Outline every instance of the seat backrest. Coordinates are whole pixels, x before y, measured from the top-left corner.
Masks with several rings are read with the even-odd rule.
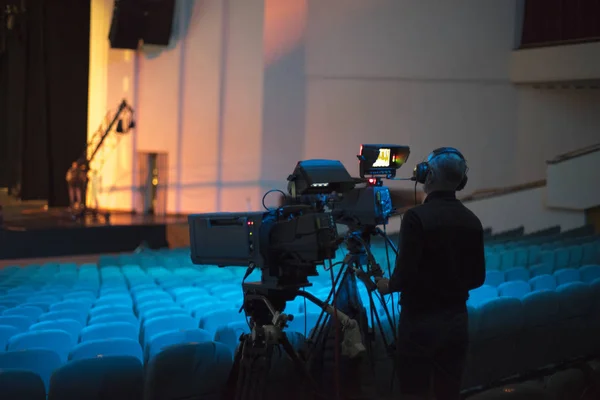
[[[486,271],[486,278],[484,284],[489,286],[493,286],[496,287],[505,282],[505,273],[501,271],[493,270],[488,270],[490,271]]]
[[[556,291],[559,297],[559,303],[560,317],[564,319],[585,316],[591,312],[593,295],[589,284],[578,282],[570,282],[557,287]]]
[[[8,399],[46,400],[46,390],[43,381],[39,375],[31,371],[9,370],[0,370],[0,389],[3,398]]]
[[[515,267],[505,271],[505,275],[506,279],[507,282],[512,281],[528,281],[530,278],[530,274],[529,270],[523,267]]]
[[[545,290],[547,291],[535,291],[525,295],[521,300],[523,320],[525,327],[544,326],[550,326],[554,324],[559,314],[559,301],[558,294],[554,291]]]
[[[80,343],[71,349],[69,356],[69,360],[75,360],[93,358],[100,356],[130,356],[138,359],[143,363],[143,352],[141,346],[137,340],[122,338],[116,338],[114,339],[104,339],[92,340]]]
[[[245,316],[238,311],[233,308],[228,310],[221,310],[210,312],[202,316],[199,321],[199,327],[213,334],[215,333],[219,326],[226,325],[232,322],[240,320],[244,320]]]
[[[498,289],[492,286],[484,285],[480,287],[470,291],[469,294],[469,303],[475,305],[475,306],[481,303],[490,299],[498,297]]]
[[[530,284],[532,291],[549,290],[555,290],[557,286],[555,277],[552,275],[539,275],[529,280],[529,284]]]
[[[37,320],[38,317],[44,312],[41,308],[33,306],[21,306],[14,308],[8,309],[3,312],[2,315],[20,315],[25,316],[29,318],[33,321]]]
[[[495,299],[491,299],[481,304],[479,311],[479,317],[478,336],[483,339],[486,339],[515,334],[523,325],[522,305],[519,299],[508,297],[500,297]]]
[[[101,398],[119,400],[139,400],[143,398],[144,374],[142,363],[136,357],[120,356],[89,358],[71,361],[57,370],[53,376],[48,394],[48,400],[61,400],[67,398],[92,399],[99,398],[98,393],[102,394]]]
[[[79,334],[83,328],[83,325],[78,321],[70,319],[60,319],[54,320],[40,322],[32,325],[29,328],[30,331],[48,330],[62,330],[70,334],[73,340],[73,343],[77,343],[79,336]]]
[[[33,320],[27,316],[21,315],[8,315],[4,316],[0,316],[0,325],[7,325],[12,326],[16,328],[21,332],[25,331],[33,324]]]
[[[581,281],[583,282],[590,283],[599,278],[600,278],[600,265],[585,265],[587,266],[583,266],[579,269]]]
[[[80,341],[82,342],[90,340],[107,339],[124,338],[137,339],[139,334],[139,327],[127,322],[109,322],[105,323],[101,323],[87,326],[83,328],[80,334]]]
[[[140,323],[136,316],[131,312],[123,312],[112,314],[103,314],[92,317],[90,319],[88,322],[88,325],[92,325],[96,324],[114,322],[126,322],[130,323],[135,326],[139,329]]]
[[[498,289],[499,296],[504,297],[513,297],[519,299],[526,295],[526,294],[531,292],[531,288],[528,282],[522,281],[513,281],[509,282],[506,282],[500,285]]]
[[[144,322],[143,327],[143,344],[149,343],[149,340],[154,336],[160,333],[165,332],[198,328],[198,322],[192,317],[180,315],[176,315],[174,316],[165,316],[152,318]]]
[[[569,283],[573,282],[577,282],[581,281],[580,273],[578,269],[562,269],[554,272],[554,274],[558,286]]]
[[[147,345],[144,357],[145,361],[147,361],[155,356],[164,349],[170,346],[182,344],[192,343],[211,342],[213,338],[212,334],[200,328],[195,328],[193,329],[186,329],[161,333],[154,336]]]
[[[39,316],[39,321],[45,321],[61,319],[72,319],[80,322],[84,325],[87,320],[87,315],[88,315],[87,311],[69,310],[64,310],[60,311],[50,311]]]
[[[69,352],[75,344],[71,335],[63,330],[53,329],[46,330],[41,330],[24,332],[11,337],[8,343],[7,349],[10,351],[36,349],[46,349],[54,351],[61,356],[61,360],[66,360]]]
[[[210,342],[176,345],[166,348],[150,360],[148,365],[145,386],[145,392],[148,397],[153,399],[166,398],[217,398],[223,391],[233,364],[231,351],[222,343]]]
[[[20,332],[19,329],[13,326],[5,325],[0,325],[0,352],[1,352],[5,351],[10,338],[16,335]]]
[[[92,308],[89,312],[90,319],[102,315],[110,314],[125,313],[133,313],[132,307],[127,305],[104,305]]]

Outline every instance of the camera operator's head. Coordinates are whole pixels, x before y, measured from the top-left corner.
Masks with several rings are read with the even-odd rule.
[[[465,158],[457,149],[449,147],[445,147],[437,149],[430,153],[426,160],[415,167],[415,180],[423,185],[424,192],[427,194],[438,191],[458,191],[463,189],[467,182],[467,175],[468,167]]]

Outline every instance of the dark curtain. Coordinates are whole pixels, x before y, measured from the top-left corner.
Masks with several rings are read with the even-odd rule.
[[[6,172],[0,175],[1,183],[12,186],[20,185],[22,200],[47,199],[50,206],[68,206],[68,198],[65,175],[70,163],[81,155],[86,145],[89,54],[90,0],[0,0],[3,9],[12,4],[17,7],[18,13],[15,17],[15,26],[10,30],[3,26],[6,45],[1,59],[0,104],[4,109],[0,115],[4,116],[0,136],[2,164]]]
[[[522,39],[522,46],[549,45],[566,42],[579,42],[595,40],[600,40],[600,0],[526,0],[525,4]]]

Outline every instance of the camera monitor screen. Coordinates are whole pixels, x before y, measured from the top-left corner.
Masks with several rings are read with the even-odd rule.
[[[360,174],[361,178],[368,176],[377,176],[394,177],[397,171],[408,159],[411,149],[407,146],[376,144],[362,144],[359,157]]]

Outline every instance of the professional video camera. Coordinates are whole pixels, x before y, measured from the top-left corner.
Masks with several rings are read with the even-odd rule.
[[[242,344],[236,355],[233,380],[238,384],[233,398],[240,399],[262,398],[266,379],[249,379],[256,370],[258,361],[267,371],[272,346],[281,345],[318,393],[317,385],[310,373],[307,358],[302,359],[290,344],[283,330],[294,317],[284,313],[286,303],[300,296],[318,305],[323,311],[310,337],[313,341],[323,341],[328,334],[324,328],[330,317],[342,326],[342,355],[352,358],[366,351],[363,337],[367,335],[366,316],[360,299],[345,307],[336,303],[336,293],[345,290],[356,291],[355,276],[365,283],[370,293],[376,288],[370,277],[383,275],[370,249],[370,236],[383,235],[389,245],[394,246],[377,226],[386,224],[394,212],[388,187],[383,186],[383,179],[393,179],[410,154],[409,147],[392,145],[362,145],[359,156],[360,178],[352,178],[341,162],[332,160],[308,160],[298,162],[293,172],[288,178],[288,191],[283,206],[262,212],[198,214],[189,216],[192,263],[201,265],[236,266],[248,268],[242,285],[244,296],[244,311],[250,319],[252,334],[241,338]],[[317,275],[318,265],[326,266],[332,274],[332,289],[326,300],[322,301],[304,290],[311,286],[308,277]],[[348,250],[335,279],[332,260],[343,242]],[[248,282],[244,280],[257,268],[261,270],[261,282]],[[338,234],[337,224],[348,226],[348,233],[342,236]],[[372,317],[382,327],[376,312]],[[375,307],[371,296],[372,315]]]

